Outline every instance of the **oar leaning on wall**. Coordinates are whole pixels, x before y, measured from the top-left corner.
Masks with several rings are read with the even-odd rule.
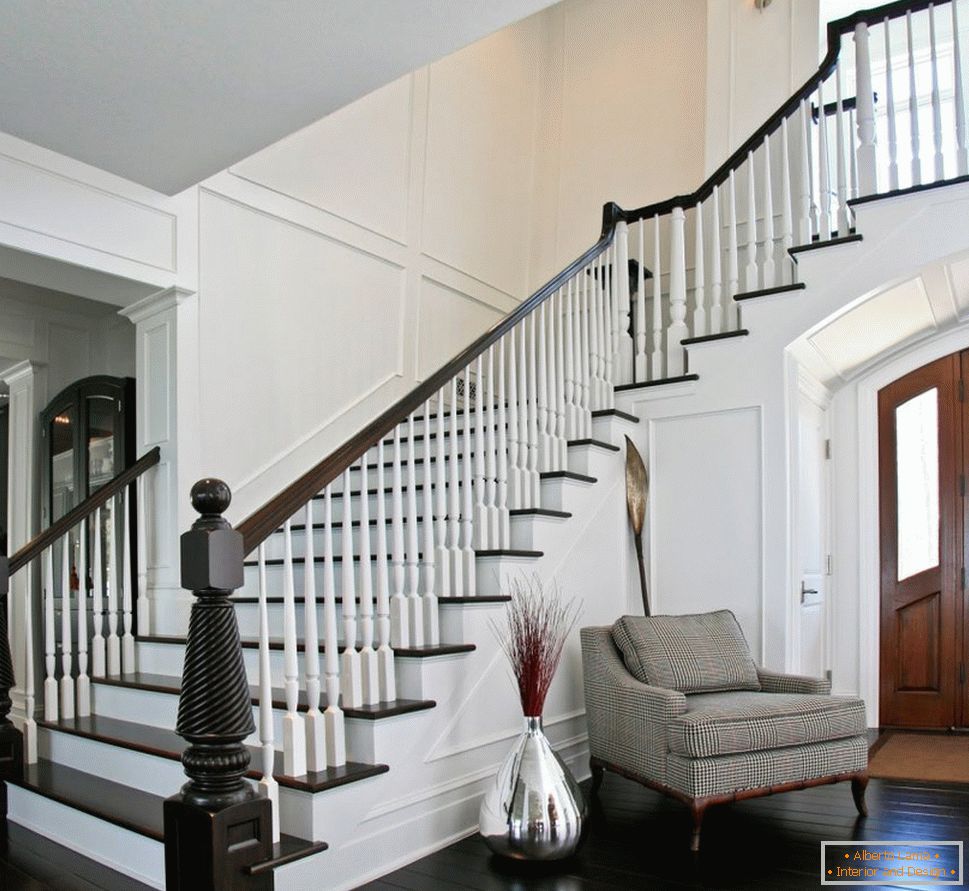
[[[627,509],[637,553],[642,598],[645,616],[650,616],[650,611],[643,553],[642,533],[645,517],[648,494],[648,476],[642,457],[630,438],[626,435],[626,489]]]

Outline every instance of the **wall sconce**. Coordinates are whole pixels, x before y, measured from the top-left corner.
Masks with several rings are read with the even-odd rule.
[[[771,4],[772,0],[754,0],[754,5],[758,10],[763,11]]]

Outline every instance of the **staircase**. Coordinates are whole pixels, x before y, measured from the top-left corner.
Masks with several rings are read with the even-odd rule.
[[[244,771],[269,806],[271,844],[239,867],[253,886],[351,888],[472,830],[480,792],[508,744],[509,700],[491,624],[501,616],[509,579],[523,572],[558,580],[584,598],[583,624],[610,621],[639,597],[627,598],[622,443],[628,435],[647,452],[645,421],[698,400],[720,410],[778,396],[786,348],[795,338],[900,270],[967,247],[963,215],[969,175],[956,1],[933,4],[907,0],[857,14],[829,26],[829,51],[816,74],[695,192],[631,211],[607,204],[600,241],[482,337],[237,527],[240,552],[207,551],[203,573],[229,581],[195,588],[202,601],[211,587],[231,594],[225,608],[237,624],[208,643],[194,624],[185,638],[156,636],[137,617],[138,564],[145,556],[130,528],[104,552],[123,555],[121,572],[106,570],[98,513],[111,498],[139,530],[150,521],[125,497],[141,474],[118,481],[107,496],[11,559],[12,568],[43,567],[44,627],[25,636],[44,656],[44,718],[24,727],[24,774],[9,773],[8,818],[154,887],[165,887],[165,801],[184,784],[185,712],[200,704],[207,735],[250,756]],[[553,692],[551,734],[579,774],[586,770],[578,664],[572,651]],[[196,494],[198,534],[234,535],[221,518],[228,499],[203,486]],[[926,115],[894,101],[916,69],[932,79]],[[932,32],[928,63],[898,56],[894,38],[916,27]],[[204,681],[222,660],[243,672],[232,689],[207,690]],[[80,608],[70,591],[69,569],[77,560],[93,591]],[[938,87],[940,59],[957,70],[945,117]],[[778,378],[752,380],[747,369],[753,356],[769,356]],[[919,213],[937,241],[908,248]],[[120,630],[133,638],[133,652],[104,660]],[[903,119],[911,139],[904,153],[895,133]],[[783,429],[765,439],[784,456]],[[920,158],[919,126],[935,154]],[[197,566],[189,543],[182,565]]]

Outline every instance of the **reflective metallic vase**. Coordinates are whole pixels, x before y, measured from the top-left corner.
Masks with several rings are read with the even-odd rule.
[[[568,768],[551,747],[543,731],[541,717],[526,717],[524,732],[502,765],[494,783],[482,801],[479,816],[479,831],[492,851],[502,856],[522,860],[547,861],[563,859],[573,854],[579,846],[586,817],[586,805],[582,792]]]

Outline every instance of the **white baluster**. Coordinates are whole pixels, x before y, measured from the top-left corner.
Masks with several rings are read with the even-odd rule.
[[[396,699],[396,689],[394,656],[391,647],[390,590],[388,566],[387,526],[384,467],[386,458],[383,438],[377,447],[376,500],[376,562],[377,660],[380,701],[391,701]],[[442,390],[439,420],[439,444],[443,442],[444,407]],[[449,553],[445,544],[446,524],[442,536],[442,548],[444,555]],[[439,469],[443,475],[444,464],[442,459]],[[442,484],[441,491],[443,498],[444,488]]]
[[[830,239],[832,234],[832,226],[830,173],[826,115],[823,94],[823,83],[819,83],[818,90],[818,105],[819,149],[818,153],[820,210],[819,221],[819,238],[823,241]]]
[[[615,349],[618,338],[614,329],[616,296],[616,267],[615,263],[616,247],[615,242],[604,254],[605,260],[603,286],[603,341],[605,357],[604,404],[605,409],[613,407],[614,401],[614,385],[616,378],[616,354]]]
[[[305,774],[307,765],[306,750],[306,732],[305,723],[298,709],[299,687],[298,647],[296,626],[295,593],[291,523],[287,518],[283,528],[284,545],[283,612],[284,684],[286,711],[283,722],[284,773],[288,776],[301,776]]]
[[[58,684],[56,677],[56,635],[55,612],[56,582],[53,565],[53,544],[43,552],[44,627],[45,661],[44,702],[44,720],[50,722],[57,722],[59,711]]]
[[[573,277],[567,281],[564,314],[564,359],[565,375],[564,388],[566,435],[567,440],[580,439],[578,431],[578,387],[576,371],[576,335],[577,329],[575,316],[577,280]]]
[[[271,801],[274,843],[279,841],[279,799],[278,784],[274,776],[275,762],[273,711],[272,699],[270,649],[265,552],[265,544],[260,544],[258,548],[259,602],[259,723],[260,755],[262,775],[259,781],[260,794]]]
[[[523,324],[527,324],[529,338],[525,356],[527,363],[527,406],[528,460],[529,478],[531,486],[530,506],[534,508],[540,507],[539,441],[538,410],[538,386],[537,337],[538,311],[533,311]]]
[[[712,192],[710,218],[711,216],[711,300],[708,324],[710,334],[721,333],[723,316],[722,297],[722,260],[721,237],[722,224],[720,211],[719,186],[715,185]]]
[[[507,492],[508,504],[515,508],[524,508],[522,469],[519,463],[521,447],[519,437],[518,361],[516,343],[520,324],[507,333],[509,344],[507,361],[508,387],[506,397],[508,401],[507,416],[508,469]]]
[[[435,471],[444,471],[437,462],[432,463],[431,424],[431,402],[429,398],[424,404],[424,447],[423,454],[425,470],[422,493],[422,545],[423,549],[422,564],[422,602],[418,611],[422,622],[422,639],[426,645],[439,643],[435,535],[434,512],[434,490],[432,484]],[[416,444],[412,444],[411,455],[415,453]],[[369,561],[369,547],[366,556]],[[365,557],[361,553],[361,560]]]
[[[313,499],[306,503],[304,522],[304,581],[303,590],[304,612],[304,663],[305,685],[308,709],[305,718],[307,771],[323,771],[326,766],[325,743],[325,723],[320,709],[322,688],[320,670],[318,621],[317,610]],[[344,525],[343,534],[350,535],[349,529]]]
[[[371,558],[370,509],[369,496],[361,496],[359,503],[359,532],[358,541],[360,606],[359,611],[360,647],[359,651],[362,703],[368,705],[374,705],[380,701],[380,682],[376,651],[374,647],[374,601],[373,567]],[[364,492],[369,490],[368,451],[361,456],[360,475],[360,489]],[[344,524],[343,535],[350,537],[352,548],[352,528]],[[429,427],[425,423],[425,442],[429,443]],[[427,510],[428,528],[431,528],[431,511]],[[433,546],[429,549],[433,560]],[[415,446],[411,443],[412,454]],[[430,463],[426,471],[430,473]],[[430,482],[426,487],[430,492]]]
[[[937,49],[935,17],[935,4],[929,3],[928,8],[930,43],[931,100],[933,127],[934,159],[934,176],[935,182],[944,179],[943,137]]]
[[[727,304],[725,308],[725,319],[726,327],[730,328],[733,314],[730,304],[730,298],[736,295],[739,291],[739,254],[737,224],[737,212],[736,181],[735,172],[731,169],[728,178],[730,205],[728,220],[728,283]]]
[[[918,95],[915,70],[916,66],[914,52],[912,20],[910,9],[906,14],[909,87],[909,108],[911,147],[911,166],[912,186],[921,184],[920,138],[918,112]]]
[[[956,156],[956,172],[959,177],[969,175],[969,148],[967,148],[967,133],[965,99],[961,55],[961,36],[959,30],[957,10],[960,0],[951,0],[951,18],[953,39],[954,99],[956,142],[957,149]]]
[[[685,321],[687,309],[686,294],[685,214],[682,207],[674,207],[671,216],[670,312],[671,320],[667,335],[667,373],[669,377],[677,377],[685,374],[685,351],[680,342],[688,336],[688,331]]]
[[[589,294],[589,328],[590,350],[590,405],[595,409],[601,408],[600,361],[598,312],[599,294],[601,286],[600,277],[602,273],[600,260],[598,256],[594,261],[590,271]]]
[[[664,377],[663,326],[662,299],[662,272],[660,226],[660,215],[654,216],[653,288],[652,326],[653,330],[650,376],[650,380],[657,380]]]
[[[407,513],[407,545],[406,549],[408,626],[411,646],[419,647],[423,645],[423,617],[421,609],[419,540],[417,501],[415,426],[414,414],[408,417],[408,431],[409,457],[407,463],[407,497],[406,501]],[[425,484],[430,487],[431,469],[429,465],[425,467]]]
[[[861,22],[856,25],[854,34],[855,50],[857,129],[858,145],[857,149],[858,185],[861,195],[877,194],[876,136],[874,102],[871,65],[869,34],[867,24]],[[890,68],[887,73],[890,80]]]
[[[639,264],[637,286],[636,321],[635,331],[636,337],[634,376],[634,382],[641,382],[646,380],[648,375],[647,327],[645,296],[645,273],[646,267],[645,244],[645,237],[646,219],[640,219],[638,225],[638,258]]]
[[[25,764],[30,765],[38,762],[38,747],[35,699],[35,663],[33,625],[34,618],[33,607],[33,589],[34,569],[32,565],[27,575],[24,597],[24,616],[23,627],[25,646],[25,664],[23,688],[24,694],[24,718],[21,726],[23,746],[23,756]]]
[[[564,335],[565,313],[565,292],[561,289],[554,297],[553,313],[555,322],[555,344],[556,348],[555,375],[556,384],[555,388],[556,398],[555,410],[556,424],[556,440],[559,449],[558,458],[558,467],[562,469],[568,469],[568,439],[566,419],[565,386],[565,339]]]
[[[436,449],[434,503],[434,523],[436,579],[437,592],[442,596],[451,596],[451,567],[450,552],[447,541],[447,452],[445,391],[443,387],[439,390],[436,423]],[[428,442],[432,434],[429,424],[425,421],[424,437]]]
[[[486,550],[490,548],[489,529],[489,514],[486,502],[486,463],[484,393],[485,387],[482,355],[475,360],[474,433],[474,443],[467,442],[464,452],[464,461],[473,462],[474,472],[473,490],[474,494],[474,546],[476,550]],[[466,380],[466,394],[471,385],[470,378]],[[466,399],[466,405],[470,410],[470,401]]]
[[[118,635],[118,587],[119,581],[117,535],[117,499],[112,499],[109,503],[107,530],[107,570],[106,575],[108,634],[106,643],[107,661],[107,674],[113,676],[122,674],[120,639]]]
[[[580,389],[581,425],[580,438],[590,438],[592,434],[592,405],[590,319],[590,304],[591,290],[593,286],[591,272],[592,267],[590,264],[580,275],[579,281],[581,285],[579,313],[580,334],[579,341]]]
[[[544,301],[534,314],[537,318],[537,377],[536,381],[538,437],[538,465],[540,473],[551,470],[551,439],[549,431],[550,420],[548,406],[548,352],[547,348],[548,330],[546,315],[546,304]]]
[[[136,672],[134,638],[132,632],[132,587],[133,579],[131,555],[131,522],[130,487],[126,487],[123,496],[124,534],[122,546],[123,565],[122,586],[122,625],[123,633],[121,641],[122,665],[124,673],[132,673]]]
[[[837,227],[839,236],[847,235],[850,227],[848,203],[848,181],[845,160],[845,129],[844,118],[845,114],[843,97],[841,60],[839,60],[835,70],[836,94],[835,119],[836,127],[836,166],[837,188]]]
[[[70,550],[71,552],[70,533],[66,533],[62,540],[61,593],[61,660],[62,676],[60,682],[60,714],[62,719],[71,721],[75,716],[75,694],[73,674],[72,646]]]
[[[776,282],[776,271],[774,255],[775,244],[774,229],[774,216],[772,186],[772,174],[770,144],[770,137],[765,135],[763,146],[764,186],[763,195],[763,222],[764,239],[762,279],[762,288],[772,288]]]
[[[495,361],[495,346],[489,347],[485,364],[486,386],[486,427],[485,446],[486,450],[485,489],[485,501],[488,518],[488,539],[492,548],[496,549],[500,547],[500,518],[497,502],[497,436],[496,399],[495,388],[496,382],[494,365]]]
[[[358,708],[363,702],[362,668],[360,654],[357,648],[357,624],[356,585],[352,531],[353,520],[351,474],[350,468],[345,468],[343,475],[343,501],[341,547],[341,601],[344,636],[340,667],[342,700],[344,708]],[[413,428],[408,443],[413,444]],[[369,496],[361,493],[361,501]]]
[[[611,258],[612,248],[608,247],[600,257],[601,262],[600,269],[600,296],[598,320],[599,326],[599,342],[601,354],[601,377],[600,388],[601,396],[599,407],[607,409],[612,407],[611,401],[613,393],[611,385],[612,365],[610,292],[611,274]]]
[[[461,561],[463,576],[463,588],[466,595],[473,596],[476,592],[475,562],[473,520],[472,477],[472,472],[470,455],[466,451],[466,459],[462,463],[463,470],[462,491],[462,512]],[[470,394],[465,390],[465,436],[466,450],[470,450],[472,441],[473,415]],[[465,380],[470,381],[471,369],[469,365],[465,372]]]
[[[693,336],[704,336],[707,332],[705,297],[705,272],[703,206],[699,201],[694,210],[695,215],[694,260],[694,300],[693,325]]]
[[[91,712],[91,702],[90,679],[88,673],[88,635],[87,612],[87,520],[85,517],[77,527],[78,541],[78,552],[77,571],[78,581],[77,604],[77,662],[78,674],[76,684],[76,713],[78,717],[88,717]]]
[[[856,198],[860,195],[858,179],[857,156],[856,152],[852,149],[852,134],[856,132],[856,123],[855,110],[851,108],[848,112],[848,151],[849,173],[849,198]],[[850,220],[850,207],[846,209]]]
[[[556,375],[556,362],[557,345],[556,330],[557,324],[555,304],[557,292],[548,298],[543,305],[545,312],[547,348],[547,385],[549,447],[548,462],[545,470],[556,470],[560,468],[559,460],[560,450],[557,433],[558,425],[557,405],[558,401],[558,381]]]
[[[788,128],[788,118],[783,118],[781,124],[781,177],[782,183],[781,206],[781,229],[782,259],[783,269],[790,269],[791,265],[788,252],[793,245],[793,217],[792,194]],[[782,284],[787,280],[787,275],[782,274],[779,279]]]
[[[745,252],[746,257],[744,285],[746,291],[756,290],[758,286],[757,251],[757,236],[755,190],[755,170],[753,149],[748,152],[746,167],[747,171],[747,230]]]
[[[147,526],[146,505],[146,477],[143,473],[137,480],[136,497],[136,550],[135,554],[137,567],[136,609],[137,627],[140,635],[145,636],[150,634],[150,602],[148,596],[148,559],[146,539]]]
[[[408,647],[410,642],[407,607],[407,601],[404,595],[406,574],[405,569],[403,499],[403,490],[401,460],[400,425],[394,428],[391,492],[392,508],[392,567],[393,593],[390,600],[391,630],[391,644],[393,648]],[[454,427],[452,427],[452,441],[454,438]],[[380,492],[378,498],[386,497]],[[364,494],[360,497],[368,497]]]
[[[451,587],[452,596],[460,596],[464,594],[464,575],[460,544],[461,527],[460,522],[460,471],[459,462],[462,449],[459,444],[460,433],[458,416],[457,377],[451,379],[450,390],[451,407],[450,420],[450,454],[448,462],[449,483],[448,488],[449,503],[448,514],[448,546],[450,551]],[[464,452],[467,453],[471,446],[465,441]]]
[[[499,341],[497,363],[497,436],[496,451],[497,455],[496,478],[496,508],[498,516],[498,539],[497,546],[502,549],[510,549],[510,519],[508,503],[508,453],[509,449],[506,435],[508,391],[506,385],[506,370],[507,364],[505,343],[510,338],[506,336]]]
[[[94,515],[93,563],[92,570],[92,614],[93,632],[91,644],[92,668],[92,676],[96,678],[104,677],[106,672],[106,657],[105,640],[103,634],[103,589],[104,581],[102,555],[102,538],[101,529],[102,519],[101,508],[96,508]]]
[[[895,190],[899,189],[898,164],[897,129],[894,90],[894,82],[891,46],[890,19],[886,17],[883,23],[885,50],[886,93],[886,110],[889,168],[889,190]]]
[[[802,246],[811,243],[812,235],[813,174],[811,160],[811,146],[812,138],[811,125],[810,104],[807,99],[802,99],[800,105],[800,161],[797,243]]]
[[[528,325],[528,319],[523,319],[516,327],[517,334],[515,350],[518,379],[517,383],[518,427],[519,456],[518,461],[521,479],[521,498],[517,505],[521,508],[538,507],[535,496],[538,487],[533,480],[531,458],[531,441],[529,395],[529,368],[527,358],[527,346],[526,341]]]
[[[325,687],[327,704],[324,714],[326,733],[326,750],[328,767],[339,767],[346,763],[346,746],[345,719],[339,700],[341,689],[339,670],[339,652],[337,627],[334,552],[334,530],[331,487],[327,485],[324,494],[324,521],[325,525],[324,542],[324,659]],[[384,498],[382,491],[377,498]],[[369,497],[364,492],[360,497]]]

